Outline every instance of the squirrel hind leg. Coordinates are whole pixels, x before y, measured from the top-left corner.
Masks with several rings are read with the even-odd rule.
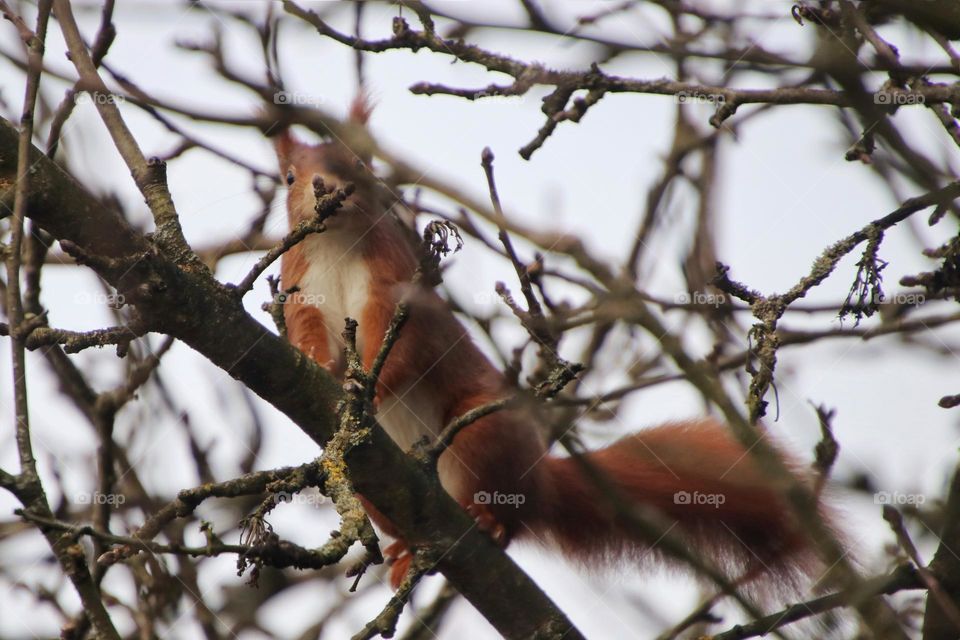
[[[386,562],[390,565],[389,580],[391,588],[396,591],[410,570],[413,562],[413,554],[403,539],[398,539],[383,549],[383,555]],[[471,503],[464,506],[465,510],[477,523],[478,528],[488,534],[498,546],[505,548],[509,542],[509,536],[505,526],[499,522],[487,505]]]

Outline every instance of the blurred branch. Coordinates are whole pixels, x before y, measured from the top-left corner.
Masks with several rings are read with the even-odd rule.
[[[180,265],[194,269],[203,267],[186,242],[166,181],[166,165],[155,159],[147,160],[124,121],[116,104],[111,100],[93,100],[95,105],[117,149],[127,165],[137,186],[154,216],[156,227],[154,238],[157,247]],[[101,77],[75,22],[69,0],[53,0],[55,13],[70,53],[70,57],[80,76],[80,88],[104,96],[111,94]]]
[[[415,184],[452,200],[460,212],[445,215],[514,268],[522,295],[515,299],[504,284],[497,287],[503,303],[497,312],[477,314],[450,302],[490,337],[513,382],[520,379],[528,341],[512,349],[493,340],[494,329],[519,319],[547,362],[562,363],[557,352],[568,331],[590,330],[580,358],[587,367],[545,410],[550,428],[586,416],[613,422],[621,406],[610,404],[656,384],[685,379],[727,418],[736,435],[762,463],[770,460],[754,424],[765,412],[780,348],[837,339],[898,335],[905,342],[950,358],[949,331],[929,331],[960,322],[960,312],[918,313],[936,299],[943,307],[958,295],[955,239],[923,253],[939,267],[900,281],[917,303],[888,302],[880,288],[884,231],[932,205],[931,225],[960,214],[954,165],[895,119],[901,107],[928,119],[951,150],[960,143],[956,114],[960,60],[947,38],[956,12],[947,0],[931,0],[920,9],[900,0],[799,2],[794,10],[814,42],[809,59],[760,47],[756,29],[778,26],[788,12],[715,11],[694,3],[617,1],[572,19],[533,0],[518,0],[516,24],[455,16],[456,5],[404,1],[386,39],[364,39],[361,23],[382,16],[364,1],[348,9],[353,36],[331,26],[343,24],[336,2],[309,11],[290,0],[282,5],[296,20],[280,21],[272,4],[261,13],[196,2],[190,8],[238,26],[257,41],[264,73],[245,73],[218,25],[209,44],[180,44],[181,49],[202,53],[219,76],[265,100],[260,112],[209,111],[151,95],[106,58],[116,34],[113,0],[104,0],[93,44],[84,41],[65,0],[55,4],[78,78],[41,60],[30,28],[0,1],[23,43],[20,53],[0,53],[25,74],[28,97],[19,134],[0,122],[0,192],[0,224],[11,233],[0,251],[9,269],[0,289],[7,318],[0,335],[12,336],[15,360],[33,348],[50,363],[62,392],[88,420],[96,433],[96,492],[132,497],[125,510],[98,503],[79,509],[53,466],[53,508],[17,474],[0,470],[0,485],[36,505],[23,516],[42,530],[83,599],[84,612],[68,615],[52,593],[33,590],[60,610],[65,638],[103,635],[107,605],[133,617],[139,636],[161,633],[164,616],[186,597],[208,640],[248,630],[270,635],[256,620],[259,605],[303,576],[273,571],[280,587],[229,599],[221,611],[207,606],[198,587],[196,558],[236,552],[260,579],[260,566],[323,566],[339,560],[357,539],[368,549],[351,573],[358,578],[380,555],[376,540],[353,494],[359,491],[388,516],[418,552],[401,590],[357,637],[392,634],[419,577],[437,566],[452,584],[407,632],[426,635],[460,590],[507,637],[577,635],[570,621],[452,505],[427,465],[410,464],[370,418],[369,394],[405,316],[402,304],[371,373],[357,367],[347,389],[245,313],[240,300],[281,254],[323,224],[275,239],[263,230],[276,194],[275,176],[185,130],[178,118],[268,131],[299,124],[383,163],[389,186]],[[302,105],[278,104],[273,95],[283,89],[277,32],[295,22],[313,26],[325,41],[351,47],[361,88],[368,53],[431,51],[440,59],[475,64],[503,77],[477,89],[425,81],[409,87],[413,93],[476,100],[544,93],[542,125],[520,154],[528,159],[567,121],[578,123],[610,92],[673,96],[677,114],[674,139],[624,260],[582,238],[504,211],[493,177],[492,154],[483,155],[491,201],[387,149],[365,128]],[[847,159],[869,164],[902,207],[825,249],[806,275],[783,295],[767,295],[720,273],[721,305],[644,292],[647,263],[661,262],[661,230],[676,222],[688,192],[697,196],[695,229],[681,268],[690,294],[703,291],[717,258],[714,193],[725,147],[753,118],[786,104],[825,105],[838,116]],[[115,434],[114,415],[144,387],[166,396],[159,364],[176,337],[279,408],[328,451],[318,463],[214,482],[213,443],[191,425],[190,410],[167,398],[163,405],[184,435],[200,484],[168,503],[145,490],[123,429]],[[939,548],[927,576],[903,568],[887,577],[863,580],[820,520],[804,486],[794,486],[784,470],[768,464],[769,479],[783,492],[829,562],[839,560],[840,591],[733,628],[717,637],[753,637],[820,612],[855,606],[874,633],[901,637],[895,614],[878,595],[924,586],[929,592],[924,640],[953,638],[958,589],[955,487],[951,489]],[[121,89],[97,109],[153,215],[159,233],[148,236],[130,228],[109,198],[96,198],[29,147],[40,72],[68,88],[55,110],[39,100],[38,128],[48,122],[47,155],[53,158],[78,95]],[[185,243],[166,181],[165,164],[197,148],[247,171],[258,206],[241,237],[194,249]],[[75,261],[98,272],[108,293],[127,303],[102,330],[78,331],[50,327],[40,300],[41,266]],[[321,485],[336,498],[341,528],[317,551],[281,542],[265,519],[277,501],[257,497]],[[465,36],[534,33],[554,44],[587,49],[590,57],[566,70],[513,58],[468,42]],[[206,523],[207,546],[186,545],[183,536],[200,523],[200,505],[212,497],[234,497],[227,508],[249,516],[243,534],[257,544],[226,545]],[[938,44],[946,59],[903,62],[885,24],[893,18],[912,24]],[[138,108],[176,137],[160,159],[145,159],[120,114]],[[845,304],[801,303],[863,242],[856,280]],[[464,427],[519,400],[505,398],[449,420],[435,442],[414,447],[418,462],[437,457]],[[101,370],[68,353],[116,343],[123,380],[105,392],[94,391]],[[800,330],[780,325],[786,313],[835,313],[842,308],[858,317],[879,311],[879,321],[854,327],[816,325]],[[608,73],[606,63],[659,55],[675,66],[675,77],[651,80]],[[254,251],[265,252],[237,285],[221,284],[210,275],[222,257]],[[138,596],[134,604],[99,589],[107,570],[125,558]],[[654,45],[606,34],[595,27],[613,19],[653,22]],[[824,437],[817,450],[817,493],[837,453],[828,410],[817,408]],[[599,395],[587,391],[609,357],[630,362],[612,390]],[[720,372],[743,369],[750,378],[747,412],[720,381]],[[18,446],[29,436],[25,383],[14,366]],[[711,621],[716,597],[703,602],[671,634]],[[701,133],[688,102],[709,103],[715,130]],[[713,349],[702,358],[686,343],[706,322]],[[274,303],[266,306],[284,335],[281,287],[269,278]],[[98,561],[87,578],[80,537],[90,538]],[[758,317],[745,350],[737,312]],[[160,421],[148,399],[127,410]],[[303,638],[319,636],[332,611],[304,632]],[[179,555],[176,568],[141,550]],[[250,471],[260,450],[257,442],[241,464]],[[546,389],[560,391],[572,375],[554,377]],[[240,621],[223,630],[222,612],[232,610]],[[521,260],[524,240],[535,246],[531,260]],[[895,529],[908,553],[912,543],[902,526]],[[166,334],[153,353],[148,332]],[[690,565],[714,578],[691,551]],[[54,238],[60,239],[64,253],[47,251]],[[402,16],[412,11],[420,26],[412,28]],[[940,406],[960,404],[960,396],[946,396]],[[730,120],[741,105],[760,106]],[[416,197],[410,211],[430,212]],[[915,184],[925,197],[905,199]],[[486,236],[495,226],[501,244]]]
[[[410,87],[412,93],[426,95],[446,94],[471,99],[500,95],[509,96],[522,95],[535,85],[551,85],[557,88],[543,101],[542,109],[548,119],[534,140],[519,152],[526,160],[540,147],[559,122],[565,120],[579,121],[590,107],[605,94],[622,92],[680,96],[690,99],[705,99],[718,106],[710,122],[717,127],[744,104],[813,104],[849,107],[855,104],[845,92],[809,87],[780,87],[772,89],[739,89],[695,83],[678,82],[665,79],[642,80],[607,74],[594,63],[588,71],[557,71],[536,63],[525,63],[506,56],[497,54],[460,40],[444,39],[433,31],[416,31],[401,17],[394,19],[392,39],[367,40],[342,33],[332,28],[315,12],[304,9],[291,0],[283,0],[284,7],[287,12],[311,24],[322,35],[354,49],[377,52],[400,49],[418,50],[422,48],[463,61],[479,64],[488,70],[504,73],[515,78],[512,85],[491,85],[478,89],[453,88],[440,84],[423,82]],[[888,92],[894,104],[937,104],[953,101],[954,88],[947,85],[928,85],[911,91],[891,88]],[[587,91],[586,97],[577,97],[568,111],[567,106],[575,91]]]
[[[849,606],[854,603],[880,594],[889,595],[905,590],[922,588],[922,583],[911,565],[902,565],[889,575],[864,581],[861,587],[854,591],[835,593],[805,602],[793,605],[783,610],[746,624],[736,626],[728,631],[710,636],[712,640],[742,640],[749,638],[764,636],[791,623],[841,607]]]
[[[6,267],[6,309],[11,340],[15,436],[21,472],[14,478],[5,473],[4,484],[23,504],[26,512],[41,518],[50,518],[52,514],[38,470],[33,448],[28,409],[27,378],[24,336],[32,319],[25,316],[20,288],[22,250],[25,220],[31,210],[30,201],[32,191],[38,189],[33,177],[35,164],[31,160],[34,113],[39,91],[47,26],[52,8],[50,0],[40,0],[36,31],[31,30],[21,18],[11,10],[4,0],[0,0],[0,12],[15,24],[27,51],[28,61],[20,132],[3,122],[7,138],[4,146],[7,169],[6,181],[15,194],[9,244],[4,248]],[[70,579],[83,606],[84,614],[101,637],[110,640],[119,640],[120,636],[107,611],[100,592],[89,571],[83,549],[50,529],[41,531],[66,576]]]
[[[954,617],[944,605],[948,603],[953,605],[954,612],[960,604],[960,555],[957,551],[960,547],[960,465],[955,470],[950,484],[944,508],[944,518],[942,528],[937,534],[939,543],[929,570],[939,579],[943,597],[928,597],[922,630],[924,640],[946,640],[957,636],[957,629]]]
[[[882,511],[884,520],[888,522],[896,537],[899,545],[915,565],[918,576],[928,591],[928,599],[935,601],[935,606],[942,614],[951,627],[950,634],[955,635],[960,634],[960,610],[943,589],[938,579],[923,563],[916,547],[905,527],[902,514],[893,505],[885,504]]]

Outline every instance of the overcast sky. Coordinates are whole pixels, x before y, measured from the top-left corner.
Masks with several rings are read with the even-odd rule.
[[[479,154],[486,145],[495,151],[499,192],[508,211],[526,224],[578,234],[599,255],[616,264],[627,254],[645,198],[671,142],[676,103],[670,96],[608,95],[578,124],[564,123],[528,163],[516,153],[541,127],[540,88],[522,97],[469,102],[455,98],[414,96],[407,87],[423,80],[477,88],[506,78],[426,52],[367,55],[368,84],[376,103],[371,129],[386,147],[482,199],[486,192]],[[782,292],[797,282],[824,248],[898,206],[868,166],[844,161],[846,138],[829,107],[788,106],[772,109],[720,144],[719,255],[735,278],[764,293]],[[875,477],[879,489],[939,497],[957,458],[957,413],[936,407],[940,396],[957,393],[957,360],[887,345],[879,338],[870,342],[836,340],[780,351],[777,382],[779,419],[770,427],[802,460],[809,460],[819,432],[810,401],[837,408],[836,434],[843,448],[834,474],[842,479],[863,471]],[[252,35],[201,10],[185,11],[177,3],[124,1],[114,14],[118,35],[107,60],[149,92],[175,103],[231,114],[253,113],[258,98],[217,78],[204,56],[175,49],[175,41],[205,41],[219,24],[231,64],[260,81],[263,69]],[[517,545],[509,551],[590,638],[645,638],[687,613],[698,599],[692,582],[680,575],[628,570],[589,573],[566,566],[556,555]],[[170,164],[168,179],[187,238],[198,247],[242,233],[259,208],[247,173],[197,150]],[[234,416],[220,410],[221,400],[239,401],[234,380],[179,343],[161,365],[178,401],[205,433],[218,478],[229,478],[249,428],[241,405]],[[90,492],[95,438],[89,426],[58,393],[42,359],[28,358],[35,446],[47,478],[56,467],[69,491]],[[343,115],[356,89],[352,53],[293,20],[281,28],[280,59],[288,88],[333,114]],[[70,167],[87,185],[117,195],[145,226],[150,216],[91,104],[84,104],[65,127],[64,146]],[[132,437],[145,482],[170,496],[196,482],[181,428],[150,418],[150,406],[126,407],[119,421],[119,438]],[[85,330],[110,323],[95,277],[86,269],[64,266],[45,269],[43,298],[54,326]],[[702,412],[696,393],[682,383],[636,393],[618,423],[584,426],[590,442],[598,445],[629,430]],[[643,288],[670,300],[684,291],[679,268],[694,212],[692,194],[679,193],[644,274]],[[453,259],[445,284],[472,308],[493,307],[496,280],[516,286],[510,267],[470,240]],[[565,40],[484,31],[470,36],[486,48],[559,67],[584,67],[594,50]],[[884,569],[883,544],[893,541],[872,499],[837,492],[835,499],[871,573]],[[935,247],[950,229],[928,229],[922,213],[913,222],[888,232],[880,254],[889,264],[883,279],[892,291],[900,277],[932,266],[918,254],[915,234]],[[282,415],[257,399],[269,430],[257,469],[304,463],[319,453],[315,445]],[[0,581],[0,610],[22,612],[0,617],[0,636],[13,638],[56,633],[56,620],[23,593]],[[802,58],[808,55],[814,31],[790,19],[790,2],[753,2],[783,19],[764,27],[745,25],[766,49]],[[312,586],[277,602],[262,623],[279,637],[294,637],[333,596]],[[256,133],[182,121],[197,136],[266,170],[275,169],[270,144]],[[336,522],[331,510],[295,505],[270,517],[281,536],[317,547]],[[663,15],[652,9],[632,11],[601,25],[605,34],[653,45],[667,30]],[[902,109],[895,122],[932,157],[956,157],[931,114],[922,109]],[[8,342],[0,342],[0,467],[17,469],[13,436]],[[121,110],[146,155],[173,150],[179,140],[131,105]],[[651,79],[676,73],[668,58],[626,55],[603,68],[613,73]],[[440,637],[496,638],[494,630],[464,601]],[[116,382],[122,373],[110,348],[75,356],[100,389]],[[438,2],[455,14],[522,21],[517,2]],[[810,297],[810,302],[842,301],[854,279],[857,250]],[[21,110],[22,75],[0,59],[0,88],[8,116]],[[346,637],[376,612],[388,596],[383,587],[353,607],[354,619],[324,637]],[[39,534],[32,549],[0,543],[2,562],[16,560],[32,580],[44,547]],[[231,558],[222,558],[200,576],[215,600],[223,584],[239,585]],[[908,60],[936,57],[933,46],[892,26],[887,30]],[[363,29],[369,37],[388,35],[395,8],[370,7]],[[58,30],[52,22],[46,58],[51,67],[73,77]],[[225,259],[217,275],[224,281],[238,281],[259,256],[251,254]],[[542,2],[560,23],[599,2]],[[258,308],[269,296],[263,280],[245,300],[253,316],[270,327],[270,318]],[[786,326],[837,327],[839,320],[829,315],[787,317]],[[587,389],[596,393],[617,386],[619,363],[607,361],[608,375],[592,378]],[[76,11],[87,39],[95,33],[100,10]],[[285,229],[281,197],[267,226],[276,237]],[[6,21],[0,27],[0,48],[12,52],[16,33]],[[44,96],[57,103],[66,85],[45,79]],[[515,326],[501,328],[503,341],[518,343],[524,336]],[[738,86],[762,88],[764,77],[740,75]],[[17,503],[0,492],[0,514],[6,519]],[[350,30],[350,11],[333,15],[333,25]],[[573,358],[583,336],[570,335],[564,353]],[[704,131],[712,110],[703,106],[693,112]],[[107,580],[116,590],[130,589],[115,570]],[[706,353],[711,343],[691,333],[689,343]],[[170,637],[192,637],[189,620]],[[258,2],[233,2],[233,8],[261,6]],[[957,331],[925,335],[932,342]],[[577,295],[557,283],[557,295]],[[701,3],[722,9],[728,2]],[[752,112],[744,106],[733,120]]]

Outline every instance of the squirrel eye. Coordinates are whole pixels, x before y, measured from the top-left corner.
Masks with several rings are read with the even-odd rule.
[[[286,175],[286,181],[287,185],[291,185],[295,182],[295,177],[292,170],[288,170],[287,174]]]

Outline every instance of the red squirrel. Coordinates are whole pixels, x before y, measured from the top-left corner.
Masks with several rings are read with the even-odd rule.
[[[419,262],[410,234],[377,195],[368,161],[337,141],[311,145],[299,141],[286,129],[274,138],[281,176],[289,187],[287,203],[290,227],[315,215],[317,176],[329,188],[355,182],[356,188],[337,213],[326,221],[326,230],[309,236],[282,256],[281,286],[300,289],[283,306],[289,341],[338,377],[344,372],[342,333],[346,316],[358,320],[358,349],[365,366],[371,366],[401,296],[408,302],[409,318],[387,359],[376,392],[378,422],[404,451],[426,436],[433,440],[452,419],[510,393],[504,375],[484,356],[444,300],[430,287],[410,285]],[[587,454],[587,461],[606,477],[621,497],[660,512],[691,547],[736,576],[760,574],[779,581],[813,571],[815,554],[792,512],[753,459],[722,424],[707,419],[667,424],[630,435],[603,449]],[[475,421],[457,434],[438,462],[441,485],[501,544],[522,538],[552,542],[573,558],[586,561],[617,557],[639,559],[652,547],[631,533],[610,505],[607,495],[571,458],[550,456],[544,439],[523,411],[502,410]],[[396,589],[412,559],[400,539],[385,551],[394,560],[390,580]],[[396,528],[368,502],[363,501],[374,523],[395,538]],[[355,105],[351,118],[364,123],[370,111]]]

